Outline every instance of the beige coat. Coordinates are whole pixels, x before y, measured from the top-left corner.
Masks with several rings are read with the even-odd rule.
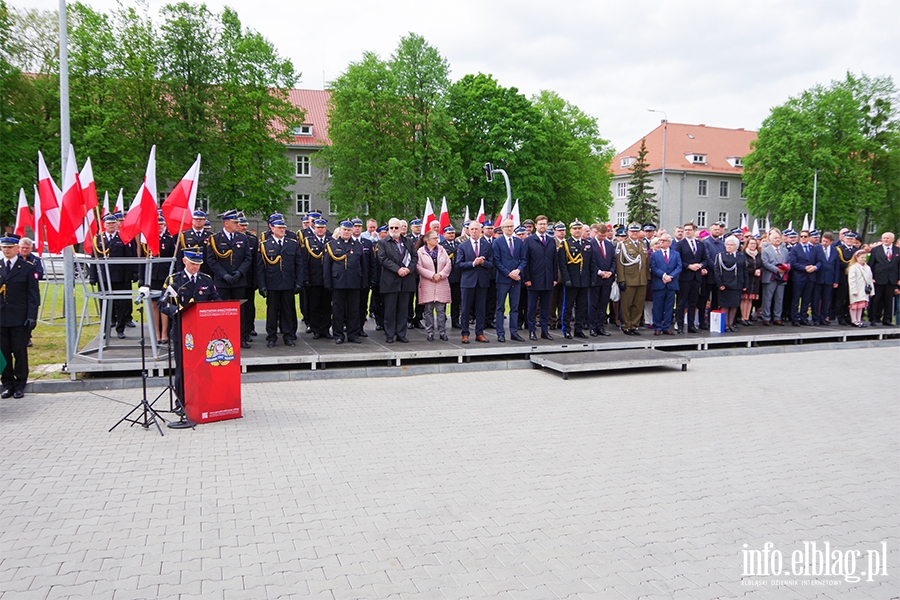
[[[869,297],[874,295],[874,291],[873,278],[871,268],[867,265],[862,265],[855,263],[850,266],[848,271],[849,293],[849,301],[851,304],[862,301],[867,301]],[[872,292],[865,294],[865,287],[868,283]]]

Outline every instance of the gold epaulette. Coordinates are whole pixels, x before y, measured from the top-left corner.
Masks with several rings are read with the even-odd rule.
[[[260,255],[265,262],[270,265],[280,264],[280,267],[283,271],[283,265],[281,265],[282,261],[282,257],[280,254],[274,259],[269,259],[269,258],[265,250],[264,245],[261,245]]]
[[[231,249],[227,250],[226,252],[222,253],[218,250],[214,239],[214,235],[210,235],[208,239],[216,256],[221,259],[227,258],[231,258],[233,254],[233,250]]]
[[[323,259],[324,251],[317,254],[312,250],[309,239],[310,238],[304,237],[306,249],[310,256],[314,258],[319,260]]]
[[[573,257],[568,244],[567,241],[562,243],[565,247],[567,260],[567,264],[579,264],[579,265],[583,264],[583,255],[579,254],[577,257]]]
[[[328,253],[332,260],[340,262],[341,261],[347,261],[347,256],[346,252],[343,256],[338,257],[334,255],[331,246],[331,242],[326,243],[325,247]]]
[[[93,236],[92,241],[92,246],[95,252],[95,256],[100,255],[104,256],[108,256],[109,252],[109,248],[106,248],[104,243],[103,245],[105,250],[98,247],[97,245],[97,241],[100,235],[96,235],[98,236]]]

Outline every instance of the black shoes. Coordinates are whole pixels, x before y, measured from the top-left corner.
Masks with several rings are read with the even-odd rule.
[[[0,398],[5,399],[12,397],[13,393],[14,392],[10,389],[3,389],[0,393]]]
[[[18,390],[13,393],[13,398],[16,399],[21,399],[24,397],[24,393],[21,391]]]
[[[568,332],[565,332],[564,335],[565,339],[572,339],[572,334]]]
[[[505,343],[506,341],[505,336],[503,335],[498,335],[497,337],[497,341],[500,343]]]
[[[408,338],[404,336],[402,337],[399,336],[396,338],[398,342],[403,343],[409,343],[409,342]]]
[[[579,331],[574,334],[574,337],[581,339],[588,339],[588,336],[583,333],[584,332]]]
[[[284,341],[285,346],[293,347],[297,345],[296,344],[293,339],[289,338],[285,338]]]
[[[532,341],[537,341],[538,338],[537,337],[536,333],[532,332],[529,335],[529,340]]]
[[[242,339],[240,343],[241,348],[247,349],[251,348],[251,347],[250,343]]]
[[[523,337],[517,333],[513,333],[509,336],[512,340],[520,342],[524,342],[525,341]]]
[[[548,340],[552,340],[554,339],[552,335],[548,332],[542,332],[541,337],[541,339]]]
[[[268,348],[272,348],[276,346],[276,340],[268,340],[267,342],[267,346]],[[287,341],[285,341],[286,346],[287,345]]]
[[[117,337],[120,339],[125,339],[126,337],[124,331],[117,331]]]

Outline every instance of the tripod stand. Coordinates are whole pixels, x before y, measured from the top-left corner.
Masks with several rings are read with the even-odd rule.
[[[156,410],[153,409],[147,398],[147,387],[148,371],[146,365],[146,344],[144,326],[144,310],[143,299],[139,297],[137,303],[140,316],[141,334],[141,338],[140,342],[141,350],[142,390],[142,397],[141,401],[109,430],[110,432],[123,422],[129,422],[133,425],[137,424],[148,430],[154,424],[162,437],[164,435],[157,419],[165,421]],[[134,417],[131,416],[136,412],[140,413]]]
[[[167,428],[178,429],[195,428],[196,424],[186,416],[186,411],[182,401],[175,392],[173,380],[172,345],[172,332],[170,332],[167,338],[167,350],[168,384],[160,393],[151,404],[151,407],[168,392],[169,400],[169,410],[158,412],[165,412],[179,415],[181,420],[167,423]]]

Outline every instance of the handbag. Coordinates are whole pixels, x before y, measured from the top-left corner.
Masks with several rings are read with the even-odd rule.
[[[866,295],[871,295],[872,291],[872,286],[869,284],[865,284],[864,290]]]
[[[621,291],[625,291],[627,287],[627,286],[626,282],[622,281],[621,280],[618,284],[619,288]]]

